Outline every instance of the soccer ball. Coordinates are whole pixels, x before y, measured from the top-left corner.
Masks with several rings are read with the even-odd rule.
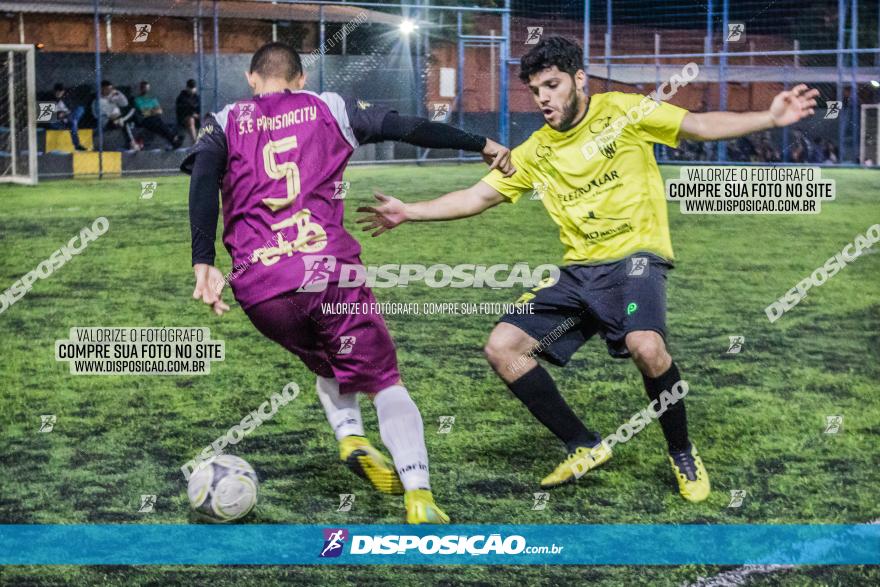
[[[200,465],[189,478],[187,491],[189,500],[192,507],[196,512],[210,521],[219,522],[228,522],[242,518],[250,512],[256,504],[259,484],[257,476],[250,464],[240,457],[225,454],[213,457]]]

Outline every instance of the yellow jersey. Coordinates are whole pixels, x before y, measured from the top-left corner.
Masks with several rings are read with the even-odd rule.
[[[687,110],[665,103],[654,103],[642,95],[616,92],[592,95],[585,117],[574,127],[562,133],[545,125],[512,151],[512,161],[517,173],[507,179],[495,169],[482,179],[513,203],[529,191],[540,198],[552,219],[559,227],[560,239],[565,248],[563,264],[599,264],[619,260],[637,252],[650,252],[670,261],[674,259],[669,232],[664,186],[653,152],[654,142],[677,148],[679,129]]]

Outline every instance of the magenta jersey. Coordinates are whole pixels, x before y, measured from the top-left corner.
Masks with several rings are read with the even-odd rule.
[[[316,276],[324,282],[335,282],[334,267],[344,264],[359,264],[360,244],[343,227],[345,185],[342,181],[344,169],[357,143],[351,133],[342,99],[337,95],[286,91],[262,95],[230,105],[215,116],[225,135],[227,146],[227,166],[221,187],[224,226],[223,241],[233,260],[233,269],[229,281],[236,299],[245,308],[287,292],[299,290]]]

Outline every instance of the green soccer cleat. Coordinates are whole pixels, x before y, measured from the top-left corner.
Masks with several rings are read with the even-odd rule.
[[[340,441],[340,458],[355,474],[367,480],[380,492],[390,494],[400,494],[404,493],[402,484],[391,462],[364,437],[360,436],[347,436]]]
[[[683,498],[694,503],[704,501],[710,494],[710,483],[707,472],[695,446],[691,444],[687,450],[669,453],[669,459],[678,482],[679,490]]]
[[[542,480],[540,485],[542,489],[547,489],[573,482],[589,471],[609,460],[613,452],[602,442],[591,448],[584,447],[577,448],[576,452],[569,455],[563,462],[558,465],[554,471]]]
[[[435,503],[431,491],[423,489],[411,490],[405,492],[406,520],[408,524],[449,524],[449,517]]]

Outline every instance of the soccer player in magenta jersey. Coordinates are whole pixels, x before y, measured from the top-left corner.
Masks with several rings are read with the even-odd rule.
[[[473,216],[502,202],[515,202],[521,195],[534,190],[542,194],[542,202],[556,225],[566,253],[558,282],[543,283],[520,298],[519,303],[531,302],[533,314],[505,314],[491,333],[484,351],[491,366],[536,418],[565,444],[569,456],[540,483],[544,489],[568,483],[611,458],[611,447],[583,424],[564,400],[548,372],[532,357],[535,352],[554,365],[565,365],[575,351],[596,333],[604,339],[612,358],[632,358],[641,373],[653,413],[657,415],[669,448],[669,457],[682,497],[693,502],[705,500],[711,490],[708,475],[688,434],[684,401],[673,395],[682,376],[666,348],[665,301],[666,274],[673,261],[663,183],[653,153],[654,142],[676,147],[680,139],[719,141],[794,123],[813,113],[818,92],[801,85],[777,95],[766,111],[737,113],[725,112],[692,113],[667,103],[654,103],[639,95],[615,92],[585,96],[582,47],[561,37],[545,38],[521,59],[520,79],[528,86],[547,124],[511,152],[515,173],[509,177],[493,171],[474,186],[427,201],[405,204],[394,198],[377,193],[378,205],[358,209],[368,215],[358,219],[374,236],[407,221],[449,220]],[[630,113],[625,125],[597,146],[595,138],[614,122]]]
[[[210,305],[218,316],[229,309],[220,296],[225,277],[214,265],[214,241],[218,216],[218,186],[221,190],[224,222],[223,241],[235,264],[229,282],[237,301],[260,332],[298,356],[317,376],[317,392],[340,446],[340,457],[350,468],[385,493],[404,493],[408,523],[448,523],[449,518],[434,502],[429,483],[428,461],[420,412],[401,381],[391,338],[368,287],[338,288],[340,265],[360,263],[360,245],[343,227],[344,200],[337,196],[343,172],[357,144],[396,139],[424,147],[461,149],[480,152],[493,169],[510,174],[510,151],[488,139],[445,125],[371,106],[362,100],[348,101],[333,93],[317,94],[303,90],[305,77],[299,55],[288,45],[270,42],[254,54],[247,77],[254,98],[232,104],[205,119],[201,136],[181,167],[191,175],[190,211],[195,289],[192,296]],[[393,457],[394,467],[365,437],[356,391],[369,394],[376,408],[381,438]],[[322,314],[321,305],[356,304],[365,312],[342,315]]]

